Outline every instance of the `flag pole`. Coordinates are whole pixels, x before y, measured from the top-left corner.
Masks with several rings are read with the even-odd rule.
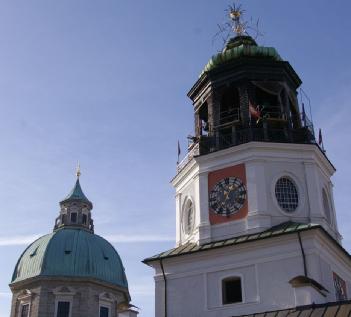
[[[179,160],[181,152],[179,140],[178,139],[177,146],[177,165],[179,165]]]

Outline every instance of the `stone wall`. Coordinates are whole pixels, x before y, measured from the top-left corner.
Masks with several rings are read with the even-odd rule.
[[[30,302],[30,317],[51,317],[55,316],[55,311],[58,300],[71,301],[71,317],[94,317],[99,316],[99,308],[101,304],[110,308],[110,317],[118,317],[117,309],[117,305],[124,302],[128,302],[128,292],[124,289],[92,281],[78,281],[66,278],[61,279],[53,278],[41,278],[19,284],[11,287],[13,294],[11,313],[10,317],[18,317],[21,307],[21,303]]]

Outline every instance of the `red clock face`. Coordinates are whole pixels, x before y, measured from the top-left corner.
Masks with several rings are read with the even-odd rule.
[[[239,165],[219,170],[209,173],[209,209],[210,223],[214,224],[241,219],[246,217],[248,211],[247,200],[245,166],[242,164]]]

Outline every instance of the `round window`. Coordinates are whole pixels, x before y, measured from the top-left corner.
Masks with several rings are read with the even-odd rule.
[[[188,199],[184,206],[182,224],[183,222],[183,229],[184,233],[188,235],[192,232],[194,224],[194,207],[192,201],[189,199]]]
[[[275,186],[275,194],[277,201],[279,205],[284,211],[289,212],[293,212],[297,209],[299,200],[297,188],[290,178],[286,177],[281,177],[277,182]]]

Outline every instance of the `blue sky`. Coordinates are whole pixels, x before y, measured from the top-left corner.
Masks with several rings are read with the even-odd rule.
[[[51,231],[59,211],[58,203],[72,188],[75,180],[74,173],[77,161],[81,161],[82,171],[81,183],[85,193],[94,204],[95,232],[109,239],[117,249],[124,262],[134,304],[142,308],[140,317],[150,317],[154,315],[153,270],[141,263],[142,259],[173,246],[175,234],[175,212],[174,193],[169,182],[175,172],[177,139],[185,149],[186,137],[193,129],[192,105],[186,94],[211,56],[220,49],[221,43],[212,44],[212,37],[217,31],[217,24],[225,21],[224,12],[230,1],[179,0],[175,1],[155,0],[151,1],[103,0],[18,1],[2,0],[0,4],[0,192],[1,209],[0,236],[1,267],[0,284],[0,317],[8,317],[10,308],[10,298],[8,284],[17,259],[27,244],[37,236]],[[243,2],[249,17],[260,18],[262,31],[266,34],[257,41],[263,45],[275,47],[283,58],[289,61],[303,80],[303,87],[312,101],[314,123],[317,128],[322,127],[327,154],[338,170],[333,179],[335,200],[340,230],[344,237],[344,246],[351,251],[349,203],[351,169],[349,164],[351,127],[350,122],[351,77],[350,66],[351,47],[350,40],[351,21],[349,15],[351,4],[346,0],[331,1],[317,0],[306,1],[247,0]]]

